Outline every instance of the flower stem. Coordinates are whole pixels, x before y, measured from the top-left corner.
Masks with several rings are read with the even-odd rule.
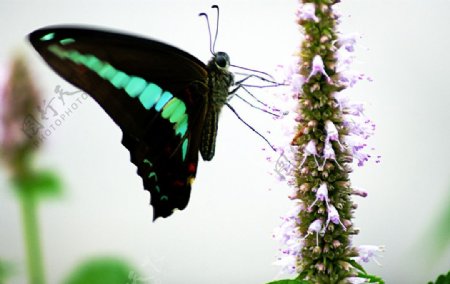
[[[26,250],[28,275],[30,284],[45,284],[45,279],[43,266],[42,259],[42,255],[40,247],[40,241],[38,224],[37,215],[37,198],[32,194],[20,194],[20,201],[22,209],[23,225]]]

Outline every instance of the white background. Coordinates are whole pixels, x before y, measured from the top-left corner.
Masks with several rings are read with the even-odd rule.
[[[121,133],[97,104],[88,98],[48,137],[37,164],[57,170],[63,178],[65,189],[63,198],[45,202],[39,212],[48,283],[58,283],[81,260],[94,255],[116,255],[126,258],[147,275],[152,283],[225,283],[264,283],[277,278],[278,268],[271,265],[277,254],[278,245],[271,237],[273,228],[279,224],[279,217],[289,209],[287,197],[290,189],[274,182],[268,172],[273,172],[274,165],[265,162],[264,143],[227,110],[222,113],[216,156],[212,162],[201,162],[189,205],[186,209],[167,219],[160,219],[153,223],[148,191],[144,191],[126,150],[120,143]],[[363,83],[353,90],[357,99],[369,102],[368,110],[378,127],[373,143],[382,157],[382,163],[355,170],[351,181],[369,192],[369,198],[355,200],[359,204],[355,222],[362,232],[354,238],[354,244],[385,244],[386,248],[381,267],[371,264],[366,266],[368,271],[382,276],[389,283],[424,283],[450,268],[450,252],[443,248],[441,257],[431,254],[435,236],[431,230],[449,201],[450,128],[448,124],[450,103],[449,65],[450,61],[450,1],[394,1],[348,0],[340,5],[343,15],[341,29],[347,32],[359,32],[364,35],[363,44],[370,49],[359,52],[356,67],[374,78],[374,83]],[[0,0],[0,63],[4,68],[15,51],[20,51],[28,58],[39,88],[47,99],[53,98],[55,85],[60,85],[67,91],[76,90],[52,72],[25,41],[26,34],[42,26],[66,23],[81,23],[107,27],[144,35],[178,46],[204,61],[209,60],[208,37],[204,19],[197,17],[198,12],[208,12],[214,22],[214,10],[208,9],[213,3],[221,7],[220,31],[217,49],[227,51],[235,64],[271,71],[278,64],[283,63],[297,49],[299,35],[294,16],[296,1],[99,1],[24,1]],[[19,210],[15,197],[8,188],[6,174],[2,172],[0,179],[0,259],[12,261],[24,267],[24,253]],[[240,104],[239,111],[253,125],[261,128],[260,115]],[[25,283],[24,269],[10,283]]]

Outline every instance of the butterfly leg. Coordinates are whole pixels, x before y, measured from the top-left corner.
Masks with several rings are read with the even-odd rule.
[[[284,83],[280,83],[275,81],[271,79],[268,79],[262,76],[254,74],[240,73],[234,73],[237,75],[241,75],[245,76],[245,77],[237,81],[236,81],[235,85],[243,85],[249,87],[265,88],[268,87],[275,87],[283,85],[285,85]],[[268,85],[258,85],[248,84],[244,84],[244,82],[252,78],[254,78],[262,81],[266,83],[268,83]]]
[[[280,83],[279,83],[271,79],[268,79],[262,76],[256,74],[240,73],[233,73],[236,75],[241,75],[245,76],[245,77],[237,81],[232,85],[237,86],[229,92],[229,97],[227,101],[231,100],[231,99],[236,92],[241,88],[242,88],[249,94],[254,98],[257,99],[251,93],[251,92],[244,88],[249,87],[255,87],[259,88],[274,87],[285,85],[286,84]],[[255,78],[260,80],[264,82],[271,83],[268,85],[260,85],[245,84],[243,83],[252,78]],[[257,100],[258,101],[264,105],[261,101]]]
[[[262,138],[272,149],[273,151],[277,152],[276,148],[270,143],[266,137],[265,137],[260,133],[253,127],[241,118],[241,117],[237,112],[230,104],[226,103],[225,105],[235,114],[238,119],[242,122],[256,134]]]
[[[229,92],[229,95],[227,99],[227,103],[235,96],[253,108],[254,108],[269,114],[275,117],[279,117],[283,116],[283,113],[280,113],[280,110],[276,108],[270,106],[257,98],[246,88],[247,86],[242,84],[238,84],[234,89]],[[263,106],[261,107],[253,104],[238,94],[236,93],[239,89],[243,90],[252,97],[255,101],[261,105]]]

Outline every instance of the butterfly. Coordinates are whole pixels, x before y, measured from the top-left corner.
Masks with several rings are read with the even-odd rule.
[[[32,45],[53,70],[62,77],[94,98],[98,103],[121,129],[123,134],[122,143],[129,151],[131,162],[136,165],[138,174],[142,178],[144,188],[150,192],[153,209],[153,219],[170,216],[175,209],[183,210],[188,204],[192,185],[197,172],[199,151],[204,161],[210,161],[214,156],[219,114],[233,91],[228,91],[235,84],[233,74],[229,71],[230,59],[225,52],[216,52],[206,65],[195,57],[177,48],[158,41],[110,31],[76,26],[55,26],[39,29],[29,34],[28,38]]]

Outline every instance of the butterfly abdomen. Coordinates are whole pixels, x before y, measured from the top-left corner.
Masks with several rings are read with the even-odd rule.
[[[207,161],[211,161],[214,156],[215,152],[215,147],[218,125],[218,119],[219,113],[213,109],[209,109],[206,115],[201,137],[200,150],[203,160]]]

